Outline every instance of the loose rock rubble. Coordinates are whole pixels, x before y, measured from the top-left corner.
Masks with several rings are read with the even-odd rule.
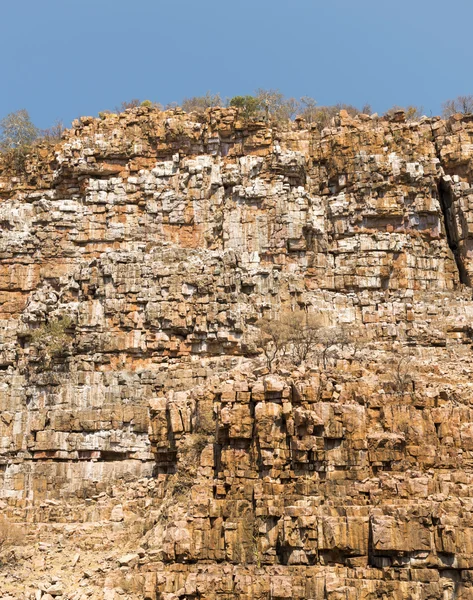
[[[456,115],[447,121],[434,118],[408,124],[400,113],[391,118],[341,115],[322,133],[300,121],[286,126],[240,120],[236,109],[209,109],[204,116],[138,107],[118,115],[79,119],[57,147],[37,146],[20,174],[0,162],[0,500],[6,541],[0,548],[0,598],[85,600],[282,599],[371,600],[375,598],[465,600],[473,596],[473,297],[473,117]],[[262,356],[258,320],[301,309],[318,316],[326,326],[342,325],[357,335],[301,365],[283,361],[271,374]]]

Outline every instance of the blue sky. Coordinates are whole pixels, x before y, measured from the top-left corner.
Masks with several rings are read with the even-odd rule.
[[[473,4],[471,0],[263,0],[141,0],[133,2],[129,0],[3,0],[0,43],[1,69],[0,118],[19,108],[26,108],[37,126],[45,128],[60,118],[67,124],[80,115],[94,115],[132,98],[149,99],[164,104],[211,90],[225,97],[252,93],[257,87],[278,89],[289,97],[312,96],[322,105],[343,102],[361,106],[368,101],[377,112],[383,112],[393,105],[422,105],[426,114],[439,114],[443,100],[463,94],[473,94],[473,45],[472,41]]]

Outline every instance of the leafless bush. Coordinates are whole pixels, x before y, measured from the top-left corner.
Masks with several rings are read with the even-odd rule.
[[[298,110],[298,102],[293,98],[285,98],[284,94],[276,90],[271,89],[267,90],[260,88],[256,90],[255,97],[266,116],[267,120],[282,121],[287,121],[293,118],[296,114]]]
[[[402,396],[407,392],[412,389],[414,379],[413,378],[412,357],[409,355],[402,355],[395,360],[392,365],[392,370],[394,389],[395,393]]]
[[[318,106],[316,100],[308,96],[304,96],[298,100],[291,97],[287,98],[283,93],[276,89],[265,89],[259,88],[251,95],[239,95],[227,100],[226,105],[237,108],[241,117],[246,120],[254,118],[265,118],[268,122],[279,123],[291,122],[298,114],[309,124],[316,124],[319,129],[329,126],[332,120],[341,110],[345,110],[352,116],[362,113],[371,114],[371,109],[370,105],[365,105],[361,110],[351,105],[342,103],[331,106]],[[203,96],[198,96],[184,99],[182,106],[186,112],[196,112],[202,114],[207,108],[224,105],[219,94],[208,92]]]
[[[349,346],[350,352],[350,361],[362,360],[363,350],[367,348],[370,340],[365,328],[362,326],[357,326],[351,323],[342,325],[345,332],[345,336],[347,340],[347,346]]]
[[[264,318],[260,320],[256,324],[260,331],[261,335],[259,343],[262,349],[266,359],[268,369],[272,371],[278,362],[286,353],[291,342],[292,332],[287,319],[287,315],[277,319]]]
[[[473,113],[473,95],[468,95],[464,96],[458,96],[457,98],[448,100],[442,104],[442,114],[444,118],[448,118],[453,115],[458,113],[465,114],[469,114]]]
[[[386,386],[387,391],[401,397],[408,393],[413,394],[415,390],[415,368],[413,362],[413,356],[411,348],[407,347],[403,347],[397,349],[387,360],[383,368],[385,376]]]
[[[333,118],[339,114],[339,110],[338,106],[321,106],[316,109],[312,122],[312,123],[316,125],[319,130],[321,130],[332,125]]]
[[[321,314],[308,313],[302,310],[284,312],[278,319],[262,319],[256,324],[261,333],[259,343],[267,362],[268,369],[273,370],[283,359],[289,361],[293,365],[300,365],[313,358],[319,366],[326,368],[332,350],[342,347],[349,346],[353,348],[352,359],[359,350],[364,341],[359,330],[350,325],[324,326]]]
[[[292,359],[295,364],[299,364],[304,362],[315,352],[320,341],[320,333],[323,329],[321,323],[320,316],[308,313],[304,311],[295,311],[284,316],[285,321],[289,334],[289,341],[290,347],[289,352]]]
[[[204,113],[206,109],[224,105],[220,94],[214,94],[209,91],[205,95],[201,96],[197,96],[184,99],[182,103],[182,108],[187,112],[191,112]]]
[[[349,115],[353,117],[359,114],[371,114],[371,107],[366,104],[361,110],[352,105],[340,103],[335,105],[323,106],[318,106],[315,100],[312,98],[306,96],[301,98],[299,106],[300,108],[299,115],[308,123],[316,126],[320,130],[321,130],[332,125],[333,119],[339,114],[341,110],[345,110]]]
[[[413,105],[409,105],[405,107],[397,106],[399,105],[395,105],[389,109],[385,114],[387,116],[393,116],[397,112],[403,111],[405,113],[405,117],[407,121],[415,121],[421,118],[423,111],[423,107],[418,107]]]
[[[128,101],[123,101],[115,108],[115,112],[117,113],[121,113],[126,111],[126,110],[138,107],[141,105],[141,100],[137,98],[134,98]]]
[[[255,95],[235,96],[230,100],[229,105],[239,108],[242,116],[247,119],[254,117],[263,117],[268,121],[279,123],[289,121],[295,117],[300,111],[300,103],[294,98],[286,98],[282,93],[277,90],[272,89],[266,90],[261,88],[256,90]]]
[[[329,327],[325,327],[320,329],[318,333],[318,338],[321,349],[319,353],[318,360],[322,362],[323,367],[327,369],[327,361],[330,349],[336,346],[345,346],[349,344],[350,340],[350,336],[348,328],[345,326],[333,326]]]
[[[300,98],[299,114],[309,125],[316,122],[318,108],[317,103],[315,99],[308,96],[304,96]]]
[[[54,125],[49,128],[41,130],[40,134],[40,138],[45,141],[52,143],[60,141],[65,128],[63,122],[58,119],[54,124]]]
[[[104,118],[109,114],[119,114],[124,112],[130,109],[141,107],[146,107],[151,108],[162,109],[162,105],[156,102],[147,99],[142,101],[137,98],[133,98],[132,100],[126,101],[121,102],[118,106],[115,107],[114,111],[106,110],[99,112],[99,117]]]

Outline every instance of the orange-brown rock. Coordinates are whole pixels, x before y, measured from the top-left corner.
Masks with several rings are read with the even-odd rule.
[[[139,107],[100,119],[77,120],[58,146],[34,148],[21,174],[0,163],[0,501],[3,516],[24,540],[1,553],[0,588],[5,598],[117,598],[238,600],[261,599],[471,599],[473,592],[473,439],[472,370],[473,116],[405,122],[405,118],[352,118],[345,112],[324,131],[240,120],[236,109],[210,109],[202,116]],[[287,356],[267,369],[258,321],[302,309],[328,327],[342,327],[347,338],[318,343],[302,365]]]

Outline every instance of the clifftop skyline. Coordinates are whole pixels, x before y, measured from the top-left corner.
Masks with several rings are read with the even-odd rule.
[[[28,0],[20,4],[9,2],[2,8],[3,31],[0,40],[0,50],[7,59],[3,62],[0,117],[20,108],[27,108],[38,127],[47,129],[58,119],[68,124],[80,115],[97,114],[133,97],[152,100],[165,105],[171,102],[181,103],[187,94],[202,95],[208,90],[226,97],[251,93],[257,88],[278,89],[287,96],[312,96],[321,106],[345,103],[361,107],[368,102],[376,112],[383,113],[395,104],[423,106],[427,115],[441,113],[441,104],[445,99],[473,93],[469,76],[473,53],[469,38],[469,24],[473,19],[473,6],[466,0],[454,0],[447,5],[439,0],[398,1],[395,5],[367,0],[355,3],[343,0],[327,3],[310,0],[239,1],[238,5],[208,0],[198,3],[187,0],[171,3],[152,0],[144,0],[138,9],[123,0],[84,0],[80,3],[52,1],[41,4]],[[445,35],[446,21],[454,23],[454,33]]]

